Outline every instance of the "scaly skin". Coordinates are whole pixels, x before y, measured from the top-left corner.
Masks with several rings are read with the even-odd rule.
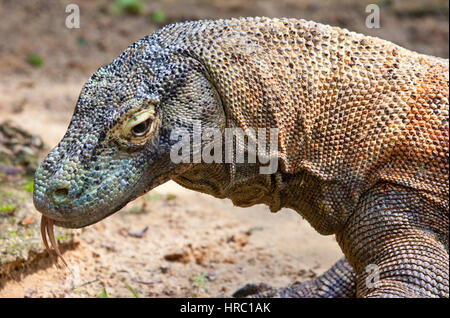
[[[230,198],[237,206],[266,203],[274,213],[283,207],[292,208],[304,217],[320,234],[335,234],[345,257],[318,279],[283,289],[265,291],[258,296],[301,297],[448,297],[449,243],[449,213],[448,60],[418,54],[383,40],[308,21],[291,19],[248,18],[181,23],[167,26],[130,46],[112,63],[99,69],[88,81],[82,91],[67,133],[57,147],[50,153],[36,173],[34,199],[37,209],[60,226],[77,228],[94,223],[117,211],[132,199],[171,179],[186,187],[221,198]],[[279,160],[278,170],[272,174],[259,174],[259,163],[172,163],[169,153],[177,140],[171,140],[170,133],[182,127],[193,136],[193,123],[200,120],[202,129],[217,127],[223,133],[225,127],[278,129],[278,151],[270,154]],[[380,278],[369,285],[372,266]],[[212,139],[204,138],[202,148]]]

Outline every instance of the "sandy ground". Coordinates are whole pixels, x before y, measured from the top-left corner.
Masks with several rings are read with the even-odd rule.
[[[140,297],[190,297],[228,295],[247,282],[265,282],[274,286],[282,286],[311,277],[324,270],[339,258],[341,254],[333,237],[321,237],[312,230],[307,223],[290,211],[282,211],[273,216],[264,206],[243,210],[233,207],[229,201],[221,201],[188,191],[170,183],[153,190],[151,194],[176,195],[172,200],[163,199],[147,202],[144,212],[134,213],[127,208],[102,222],[81,231],[77,247],[64,253],[73,273],[48,266],[48,259],[43,259],[36,268],[25,270],[8,281],[0,291],[0,297],[48,296],[53,297],[95,297],[105,289],[109,297],[134,297],[125,284],[129,284]],[[141,205],[145,199],[129,204],[133,206]],[[141,238],[131,236],[140,234],[146,230]]]
[[[119,212],[94,225],[78,230],[74,245],[65,249],[64,256],[70,264],[71,271],[51,265],[48,257],[42,257],[30,266],[13,272],[0,281],[0,297],[135,297],[211,297],[230,294],[244,284],[261,282],[280,287],[318,275],[340,258],[342,254],[333,236],[320,236],[295,212],[286,209],[272,215],[266,207],[237,208],[228,200],[221,200],[188,190],[170,181],[131,203]],[[113,59],[130,43],[155,30],[159,26],[148,22],[147,16],[113,16],[107,13],[107,1],[78,1],[82,10],[82,27],[78,30],[68,30],[63,27],[65,1],[34,1],[27,3],[0,0],[0,120],[10,119],[30,131],[41,136],[47,145],[54,146],[62,137],[69,122],[82,85],[95,69]],[[347,27],[360,32],[373,34],[425,53],[448,57],[448,3],[444,6],[442,1],[430,1],[438,11],[411,17],[392,13],[398,5],[382,16],[384,28],[377,30],[364,29],[364,7],[354,1],[343,1],[344,7],[334,10],[335,2],[299,1],[242,1],[163,1],[146,3],[146,13],[161,7],[167,15],[165,23],[195,18],[249,15],[295,16]],[[44,64],[36,69],[25,62],[28,54],[38,54],[44,58]]]

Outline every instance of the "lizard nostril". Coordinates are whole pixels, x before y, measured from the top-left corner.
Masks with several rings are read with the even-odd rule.
[[[54,190],[52,195],[53,197],[53,201],[56,203],[63,203],[67,201],[68,199],[69,190],[67,186],[60,186]]]

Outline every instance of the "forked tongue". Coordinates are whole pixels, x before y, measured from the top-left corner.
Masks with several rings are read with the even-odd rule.
[[[66,267],[70,270],[70,269],[67,263],[61,253],[57,242],[55,238],[54,231],[54,221],[42,215],[41,222],[41,233],[44,245],[51,258],[53,262],[57,261],[54,256],[48,243],[47,239],[47,235],[53,248],[56,254],[62,261]]]

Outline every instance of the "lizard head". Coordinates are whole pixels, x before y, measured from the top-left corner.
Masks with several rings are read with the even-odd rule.
[[[120,209],[136,197],[190,169],[193,163],[177,163],[171,160],[170,151],[175,144],[180,141],[181,134],[172,134],[183,128],[183,133],[193,136],[193,121],[199,121],[202,127],[221,127],[224,123],[224,116],[220,100],[202,65],[194,59],[175,53],[170,49],[160,48],[150,36],[133,44],[109,65],[102,67],[91,76],[82,89],[71,121],[64,137],[42,162],[35,175],[34,202],[37,209],[58,226],[73,228],[83,227],[99,221]]]

